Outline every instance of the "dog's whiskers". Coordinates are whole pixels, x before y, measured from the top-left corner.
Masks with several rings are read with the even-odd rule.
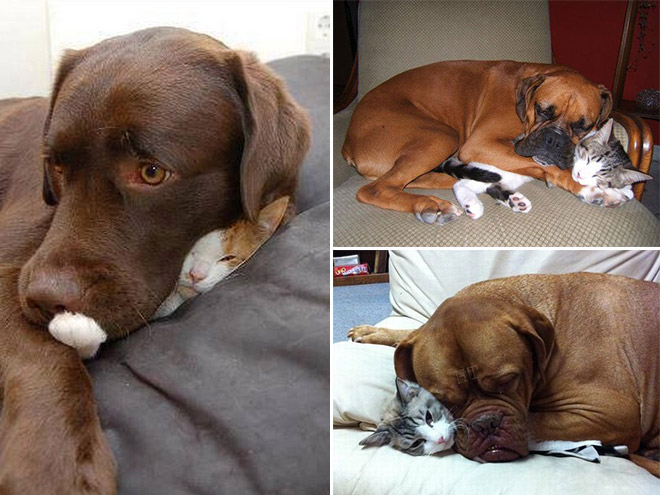
[[[147,328],[150,328],[150,324],[149,322],[137,307],[130,301],[129,302],[129,303],[132,309],[136,312],[139,317],[143,322]],[[128,334],[128,332],[125,333]]]

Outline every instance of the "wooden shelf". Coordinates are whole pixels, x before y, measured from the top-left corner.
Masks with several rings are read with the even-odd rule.
[[[339,277],[333,277],[333,285],[337,286],[358,285],[362,284],[385,283],[389,283],[388,265],[389,253],[385,250],[333,250],[333,257],[358,254],[361,263],[367,263],[372,273],[365,275],[358,275]]]
[[[359,275],[340,277],[333,277],[333,286],[338,286],[359,285],[364,284],[385,283],[389,282],[389,273],[376,273],[378,274]]]
[[[626,100],[622,100],[617,106],[617,110],[636,115],[642,118],[654,120],[660,120],[660,112],[653,113],[645,111],[638,109],[634,101]]]

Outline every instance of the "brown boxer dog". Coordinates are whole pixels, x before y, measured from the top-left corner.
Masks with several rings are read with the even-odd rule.
[[[538,440],[600,440],[603,444],[624,445],[641,455],[631,455],[631,460],[660,477],[658,454],[660,443],[660,284],[611,275],[576,273],[563,275],[527,275],[486,281],[467,287],[441,304],[425,325],[414,331],[396,331],[365,326],[355,328],[348,333],[352,340],[398,346],[394,357],[397,376],[420,384],[451,409],[455,417],[463,418],[468,430],[458,430],[455,449],[467,458],[488,462],[511,461],[528,455],[528,437]]]
[[[463,163],[477,162],[492,165],[501,169],[542,180],[572,192],[587,203],[615,206],[626,199],[614,189],[603,190],[583,186],[572,180],[570,170],[575,144],[607,118],[612,108],[612,94],[603,86],[593,84],[575,70],[563,66],[505,61],[446,61],[403,72],[370,91],[355,108],[341,154],[362,176],[374,180],[357,191],[357,200],[387,209],[413,213],[425,223],[445,223],[456,218],[462,212],[449,202],[433,196],[423,196],[403,191],[407,187],[435,189],[450,188],[457,180],[447,175],[431,171],[456,152]]]

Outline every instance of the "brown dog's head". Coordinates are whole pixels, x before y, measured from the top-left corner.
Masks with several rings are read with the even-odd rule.
[[[528,455],[527,414],[534,386],[541,380],[554,344],[554,330],[548,319],[530,307],[512,305],[502,300],[485,297],[457,297],[446,300],[423,327],[413,333],[397,347],[395,354],[395,366],[397,377],[415,381],[428,390],[452,411],[454,417],[460,418],[467,428],[458,430],[454,448],[467,458],[488,462],[510,461]]]
[[[542,165],[556,165],[563,169],[568,169],[572,165],[574,149],[579,140],[595,128],[608,117],[612,107],[611,93],[602,85],[595,85],[575,71],[567,68],[559,68],[547,73],[541,73],[523,79],[519,84],[516,91],[516,111],[524,126],[524,133],[515,141],[515,150],[520,156],[530,157]]]
[[[309,143],[308,117],[293,101],[280,80],[250,54],[234,51],[210,37],[175,28],[154,28],[107,40],[87,49],[65,54],[57,75],[43,137],[44,167],[44,200],[55,208],[51,226],[39,249],[21,271],[19,291],[24,312],[30,319],[44,324],[57,312],[66,310],[91,316],[112,336],[124,335],[144,323],[173,288],[186,254],[198,238],[214,229],[227,227],[241,217],[256,219],[260,208],[281,196],[294,196],[297,173]]]

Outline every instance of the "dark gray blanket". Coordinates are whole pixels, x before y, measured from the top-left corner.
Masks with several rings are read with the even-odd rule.
[[[289,81],[290,89],[303,105],[324,105],[311,111],[315,123],[313,149],[305,164],[300,196],[307,209],[266,243],[253,258],[208,293],[188,302],[168,319],[155,322],[124,339],[104,346],[99,357],[89,363],[99,407],[100,418],[120,466],[120,494],[316,494],[329,493],[329,207],[328,203],[329,137],[328,61],[314,57],[297,57],[272,64],[289,80],[287,67],[319,85],[304,96],[304,80]],[[300,63],[309,70],[300,73]]]

